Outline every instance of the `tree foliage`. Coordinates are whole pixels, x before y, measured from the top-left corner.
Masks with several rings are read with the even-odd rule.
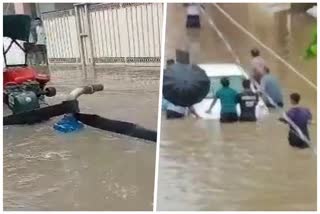
[[[306,50],[306,57],[307,59],[314,58],[317,56],[317,30],[316,26],[314,32],[313,30],[312,40]]]

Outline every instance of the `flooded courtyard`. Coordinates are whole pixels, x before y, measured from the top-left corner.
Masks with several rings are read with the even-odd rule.
[[[59,133],[53,129],[53,125],[62,117],[56,117],[46,122],[34,125],[12,126],[5,126],[3,147],[4,159],[4,210],[126,210],[153,210],[153,203],[156,144],[149,142],[100,130],[87,126],[80,132],[67,134]],[[50,69],[51,81],[48,86],[53,86],[57,88],[57,95],[52,98],[46,98],[49,104],[61,103],[74,88],[89,84],[104,84],[104,90],[91,95],[84,95],[79,98],[81,112],[99,115],[111,119],[133,122],[149,129],[156,130],[157,122],[159,79],[159,67],[141,68],[127,66],[129,67],[111,67],[95,69],[95,76],[93,71],[88,71],[88,78],[84,78],[83,72],[79,70],[54,68]]]
[[[167,121],[162,114],[158,187],[157,210],[212,210],[244,211],[249,210],[317,210],[317,157],[311,149],[300,150],[290,147],[287,139],[288,127],[278,122],[279,112],[273,110],[268,117],[256,123],[221,124],[217,121],[188,118],[184,120]],[[270,48],[288,64],[295,68],[296,73],[259,43],[250,37],[240,29],[221,12],[215,4],[204,4],[206,15],[201,15],[201,29],[193,31],[185,29],[186,9],[182,4],[168,4],[166,34],[165,55],[166,59],[175,58],[175,50],[180,49],[190,51],[191,61],[195,63],[236,63],[237,58],[245,69],[249,69],[250,57],[250,49],[254,47],[259,48],[272,72],[279,80],[283,89],[286,110],[289,106],[289,94],[293,92],[301,93],[301,104],[309,108],[315,121],[317,117],[317,95],[316,91],[317,67],[316,59],[308,60],[304,59],[304,52],[310,41],[313,28],[316,24],[316,20],[308,15],[303,11],[289,10],[284,9],[285,5],[281,4],[217,4],[221,8],[257,39]],[[317,141],[316,124],[311,124],[310,129],[312,142],[315,150]],[[301,74],[308,79],[309,83],[301,78]],[[226,42],[232,47],[231,51],[227,48]],[[211,21],[216,27],[212,27]]]

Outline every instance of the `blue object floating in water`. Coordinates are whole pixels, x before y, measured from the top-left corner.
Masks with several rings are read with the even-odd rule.
[[[83,128],[85,126],[80,122],[72,115],[64,115],[64,116],[61,120],[54,124],[54,129],[60,132],[67,133],[74,132],[79,130]]]

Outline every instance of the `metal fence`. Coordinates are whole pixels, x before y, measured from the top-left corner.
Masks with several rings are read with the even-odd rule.
[[[43,21],[46,33],[47,41],[47,51],[48,59],[49,63],[81,63],[79,43],[77,39],[78,36],[76,26],[76,20],[74,10],[67,10],[65,11],[60,11],[51,13],[47,13],[43,15]]]
[[[70,10],[50,12],[42,15],[47,37],[47,42],[48,60],[50,64],[69,63],[86,65],[103,64],[112,64],[116,63],[142,65],[160,65],[161,45],[161,33],[163,17],[163,4],[148,3],[140,4],[130,4],[111,3],[107,4],[76,4],[74,9]]]

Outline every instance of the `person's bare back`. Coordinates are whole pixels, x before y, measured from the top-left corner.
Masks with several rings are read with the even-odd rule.
[[[253,57],[251,61],[252,76],[254,80],[256,80],[259,84],[260,82],[260,81],[265,72],[265,67],[267,67],[265,60],[260,56],[260,51],[257,49],[255,48],[251,50],[251,56]]]
[[[265,74],[264,73],[264,68],[266,67],[266,63],[264,59],[260,56],[256,56],[258,57],[254,57],[251,62],[252,69],[257,72],[261,75]]]

